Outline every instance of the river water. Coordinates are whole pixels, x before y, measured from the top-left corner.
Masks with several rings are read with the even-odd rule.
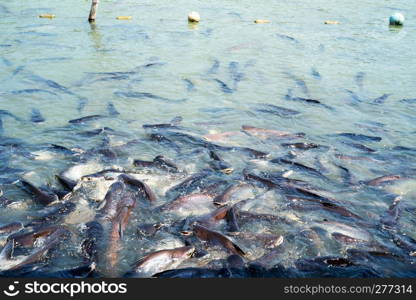
[[[132,159],[150,160],[161,153],[181,164],[190,174],[207,167],[209,157],[195,152],[195,145],[186,145],[179,152],[149,140],[143,124],[167,123],[181,115],[183,131],[199,137],[226,132],[234,133],[231,138],[223,137],[213,142],[228,146],[243,146],[270,153],[270,158],[282,157],[290,151],[280,144],[293,141],[260,138],[241,133],[242,125],[306,134],[300,140],[328,146],[305,151],[295,149],[293,160],[316,169],[330,179],[331,183],[286,165],[276,165],[261,159],[251,159],[238,152],[224,152],[224,159],[233,164],[235,180],[245,168],[264,171],[294,171],[293,178],[305,180],[321,188],[356,214],[376,225],[397,196],[402,196],[400,217],[395,233],[416,239],[415,138],[416,129],[415,70],[412,64],[416,45],[415,3],[403,0],[361,1],[269,1],[262,3],[245,0],[211,4],[203,1],[100,1],[96,23],[87,23],[90,1],[36,1],[24,2],[11,0],[0,2],[0,110],[10,112],[1,114],[2,162],[1,187],[7,197],[24,204],[0,209],[0,223],[27,219],[28,213],[40,209],[15,185],[15,179],[22,175],[37,185],[56,185],[55,175],[74,165],[73,158],[45,151],[41,145],[52,144],[86,150],[102,145],[102,136],[85,137],[81,131],[109,127],[116,132],[110,136],[110,146],[117,146],[133,139],[142,139],[142,144],[129,150],[105,165],[132,168]],[[288,214],[302,226],[274,229],[283,236],[316,226],[318,220],[328,218],[342,222],[342,218],[323,211],[291,210],[278,192],[267,192],[264,203],[249,207],[254,211]],[[308,246],[288,240],[288,251],[276,261],[291,267],[295,259],[309,257]],[[312,251],[314,255],[343,255],[349,246],[337,244],[327,234],[322,250]],[[384,186],[356,188],[358,184],[385,175],[397,174],[407,178]],[[153,248],[131,237],[126,261],[132,262]],[[395,247],[389,234],[379,229],[367,228],[373,238],[386,247]],[[404,27],[389,27],[387,18],[397,10],[406,16]],[[88,115],[103,115],[107,117],[80,125],[70,125],[67,121]],[[154,181],[148,176],[161,198],[160,203],[165,203],[163,178]],[[62,257],[56,268],[74,267],[79,262],[76,258]],[[381,137],[380,141],[340,136],[341,132]],[[201,23],[188,24],[187,13],[193,10],[200,12]],[[353,186],[341,185],[345,168],[352,176]],[[386,274],[404,276],[415,268],[409,257],[408,269]],[[292,114],[272,111],[270,104],[297,112]],[[30,121],[34,110],[40,112],[43,122]],[[364,145],[376,151],[370,152],[354,147],[352,143]],[[338,154],[361,157],[361,159],[339,159]],[[43,13],[56,14],[54,19],[38,18]],[[255,19],[271,20],[269,24],[254,24]],[[132,20],[116,20],[116,16],[132,16]],[[340,21],[335,25],[323,24],[327,20]],[[333,227],[320,225],[330,233]],[[14,147],[7,139],[13,139],[18,146]],[[76,246],[68,252],[76,256]],[[356,228],[360,225],[343,220]],[[134,235],[133,224],[128,232]],[[161,221],[154,215],[152,221]]]

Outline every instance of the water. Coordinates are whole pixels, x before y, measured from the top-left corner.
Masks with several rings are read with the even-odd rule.
[[[144,143],[119,154],[119,159],[105,164],[131,168],[132,159],[150,159],[161,153],[176,160],[190,173],[207,167],[208,156],[192,154],[193,147],[183,145],[182,154],[147,140],[143,124],[166,123],[177,116],[182,116],[184,131],[200,136],[217,133],[240,131],[242,125],[304,133],[307,141],[329,146],[329,151],[311,150],[298,153],[296,160],[310,166],[317,167],[334,182],[342,182],[342,174],[335,164],[348,168],[356,182],[369,180],[382,175],[405,174],[411,179],[381,188],[354,189],[333,184],[328,186],[321,179],[296,171],[293,177],[327,189],[334,198],[345,201],[347,207],[362,217],[369,218],[376,223],[388,208],[395,195],[403,195],[403,214],[400,220],[401,232],[415,239],[415,208],[414,151],[392,151],[393,146],[414,147],[416,101],[400,101],[404,99],[414,99],[415,71],[411,64],[416,43],[414,33],[415,26],[414,4],[404,1],[360,1],[359,8],[354,1],[282,1],[264,4],[247,1],[231,1],[215,5],[197,1],[177,1],[173,3],[154,1],[101,1],[96,24],[86,22],[90,1],[69,1],[58,3],[51,1],[33,1],[22,6],[18,0],[0,4],[0,109],[8,111],[21,120],[2,115],[2,138],[15,138],[25,142],[24,151],[20,147],[2,146],[2,166],[25,169],[25,176],[37,185],[56,184],[54,176],[73,164],[72,159],[62,154],[46,153],[40,145],[57,144],[70,148],[90,149],[102,144],[101,136],[89,138],[81,136],[79,132],[107,126],[119,133],[110,136],[110,145],[115,146],[133,139],[142,139]],[[1,224],[19,218],[24,220],[28,210],[36,210],[28,196],[12,185],[4,184],[3,188],[7,197],[19,199],[22,205],[0,211]],[[280,141],[266,141],[244,135],[225,140],[225,145],[239,145],[270,152],[272,158],[286,154],[288,150],[280,145]],[[238,175],[248,165],[255,169],[280,170],[289,168],[250,160],[241,153],[223,153]],[[333,134],[350,132],[382,137],[381,142],[362,142],[378,152],[371,155],[341,142],[353,142]],[[108,103],[113,104],[119,115],[97,120],[81,126],[68,126],[69,120],[95,114],[109,116]],[[297,115],[283,117],[254,110],[264,103],[299,111]],[[329,215],[325,212],[283,211],[302,219],[305,229],[314,225],[313,221]],[[269,205],[261,204],[260,208],[268,212],[285,209],[284,199],[269,195]],[[305,256],[306,250],[295,244],[283,260],[287,266],[293,265],[293,259]],[[407,17],[403,28],[388,27],[388,17],[397,10]],[[154,179],[154,187],[164,203],[163,192],[179,178],[174,178],[168,183]],[[373,158],[381,162],[354,160],[342,161],[335,158],[336,153]],[[190,10],[199,11],[202,19],[199,24],[188,24],[186,16]],[[342,255],[345,248],[328,243],[327,249],[320,254]],[[290,90],[292,96],[319,100],[323,105],[286,99]],[[46,121],[35,123],[30,121],[32,109],[38,109]],[[151,93],[159,98],[128,98],[135,93]],[[133,262],[150,248],[128,254]],[[386,236],[369,229],[381,243],[388,243]],[[37,18],[42,13],[56,14],[55,20]],[[283,228],[276,231],[284,235],[300,229]],[[373,100],[385,94],[389,95],[382,104],[376,104]],[[255,24],[254,19],[270,19],[271,24]],[[120,15],[133,15],[130,21],[115,20]],[[337,20],[342,24],[326,25],[324,20]],[[12,178],[7,172],[0,178]]]

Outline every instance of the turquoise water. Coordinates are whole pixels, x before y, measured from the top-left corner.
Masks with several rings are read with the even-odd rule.
[[[394,146],[414,147],[416,101],[415,88],[416,69],[412,65],[416,43],[415,3],[407,1],[268,1],[263,4],[250,1],[227,1],[223,3],[208,4],[201,1],[100,1],[96,24],[87,23],[90,1],[38,1],[24,2],[11,0],[0,2],[0,108],[18,117],[2,116],[2,138],[15,138],[25,142],[27,152],[40,156],[40,144],[58,144],[70,148],[89,149],[101,144],[100,137],[84,138],[78,132],[106,126],[124,134],[111,137],[110,145],[119,145],[131,139],[143,139],[144,144],[120,155],[119,159],[109,164],[130,167],[132,159],[151,159],[162,152],[174,159],[175,151],[161,147],[147,140],[142,124],[165,123],[180,115],[185,131],[200,136],[217,133],[241,131],[241,125],[304,133],[307,141],[330,146],[328,151],[298,151],[297,161],[315,167],[318,158],[323,174],[338,182],[343,180],[335,164],[340,164],[349,169],[357,182],[397,173],[410,178],[382,188],[382,192],[403,196],[404,210],[400,223],[402,232],[415,238],[415,164],[414,151],[393,151]],[[24,174],[38,185],[55,184],[54,176],[73,164],[72,160],[61,156],[46,159],[34,158],[7,150],[3,147],[3,165],[24,170]],[[358,190],[330,187],[329,192],[359,215],[377,221],[388,208],[393,199],[370,189]],[[271,153],[272,158],[286,154],[287,149],[279,145],[280,141],[265,141],[254,137],[240,136],[234,139],[218,141],[226,145],[246,146]],[[377,152],[367,154],[342,142],[349,141],[333,135],[347,132],[382,137],[380,142],[361,142]],[[113,104],[120,115],[95,121],[80,127],[67,126],[69,120],[95,114],[108,115],[108,103]],[[247,164],[273,171],[277,166],[259,164],[235,153],[224,153],[225,158],[234,164],[235,173],[241,173]],[[37,209],[29,203],[22,209],[8,208],[0,212],[1,224],[18,217],[24,219],[28,210]],[[271,104],[300,112],[294,116],[284,117],[256,110],[264,104]],[[190,155],[176,158],[192,172],[207,165],[207,159]],[[406,16],[405,26],[399,28],[388,27],[388,17],[398,10]],[[8,183],[4,183],[3,189],[10,198],[29,197]],[[335,159],[337,153],[374,159],[380,162]],[[201,14],[200,24],[188,24],[186,15],[193,9]],[[303,226],[308,227],[316,215],[302,212],[292,212],[304,221]],[[295,248],[283,261],[290,266],[293,257],[303,257],[304,250]],[[41,112],[45,122],[30,122],[33,107]],[[133,98],[125,96],[136,92],[153,94],[160,98]],[[287,94],[297,97],[319,100],[321,104],[287,99]],[[324,254],[340,254],[345,248],[329,247]],[[55,19],[44,19],[37,17],[44,13],[56,14]],[[311,183],[326,187],[319,178],[307,178]],[[271,24],[255,24],[254,19],[269,19]],[[117,16],[133,16],[129,21],[116,20]],[[325,25],[325,20],[337,20],[341,24]],[[282,200],[277,196],[278,209],[284,207]],[[5,172],[0,178],[13,177]],[[373,101],[384,94],[386,99]],[[296,178],[304,178],[300,171]]]

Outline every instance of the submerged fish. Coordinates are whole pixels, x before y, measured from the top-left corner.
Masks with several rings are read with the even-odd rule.
[[[382,140],[382,138],[377,136],[370,136],[362,134],[352,133],[341,133],[336,135],[349,138],[353,140],[362,141],[378,142]]]
[[[212,80],[214,80],[220,87],[220,88],[222,91],[223,92],[229,94],[233,93],[234,91],[233,89],[229,87],[226,83],[216,78]]]
[[[255,111],[276,115],[282,117],[291,117],[300,114],[300,112],[295,110],[290,109],[283,107],[270,104],[258,104],[254,109]]]
[[[145,92],[135,92],[131,91],[125,92],[121,91],[117,91],[113,93],[115,94],[115,95],[120,97],[127,98],[146,99],[146,98],[150,99],[159,100],[172,103],[179,103],[184,102],[188,99],[171,99],[155,95],[151,93]]]
[[[35,123],[41,123],[45,121],[45,120],[40,111],[38,110],[40,109],[33,108],[31,112],[31,116],[30,120]]]

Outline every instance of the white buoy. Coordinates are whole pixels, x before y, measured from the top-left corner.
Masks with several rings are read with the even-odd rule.
[[[189,13],[188,16],[188,21],[191,22],[199,22],[200,20],[200,16],[198,12],[193,11]]]
[[[390,16],[389,21],[390,25],[398,25],[400,26],[404,24],[405,17],[400,13],[394,13],[394,14]]]

